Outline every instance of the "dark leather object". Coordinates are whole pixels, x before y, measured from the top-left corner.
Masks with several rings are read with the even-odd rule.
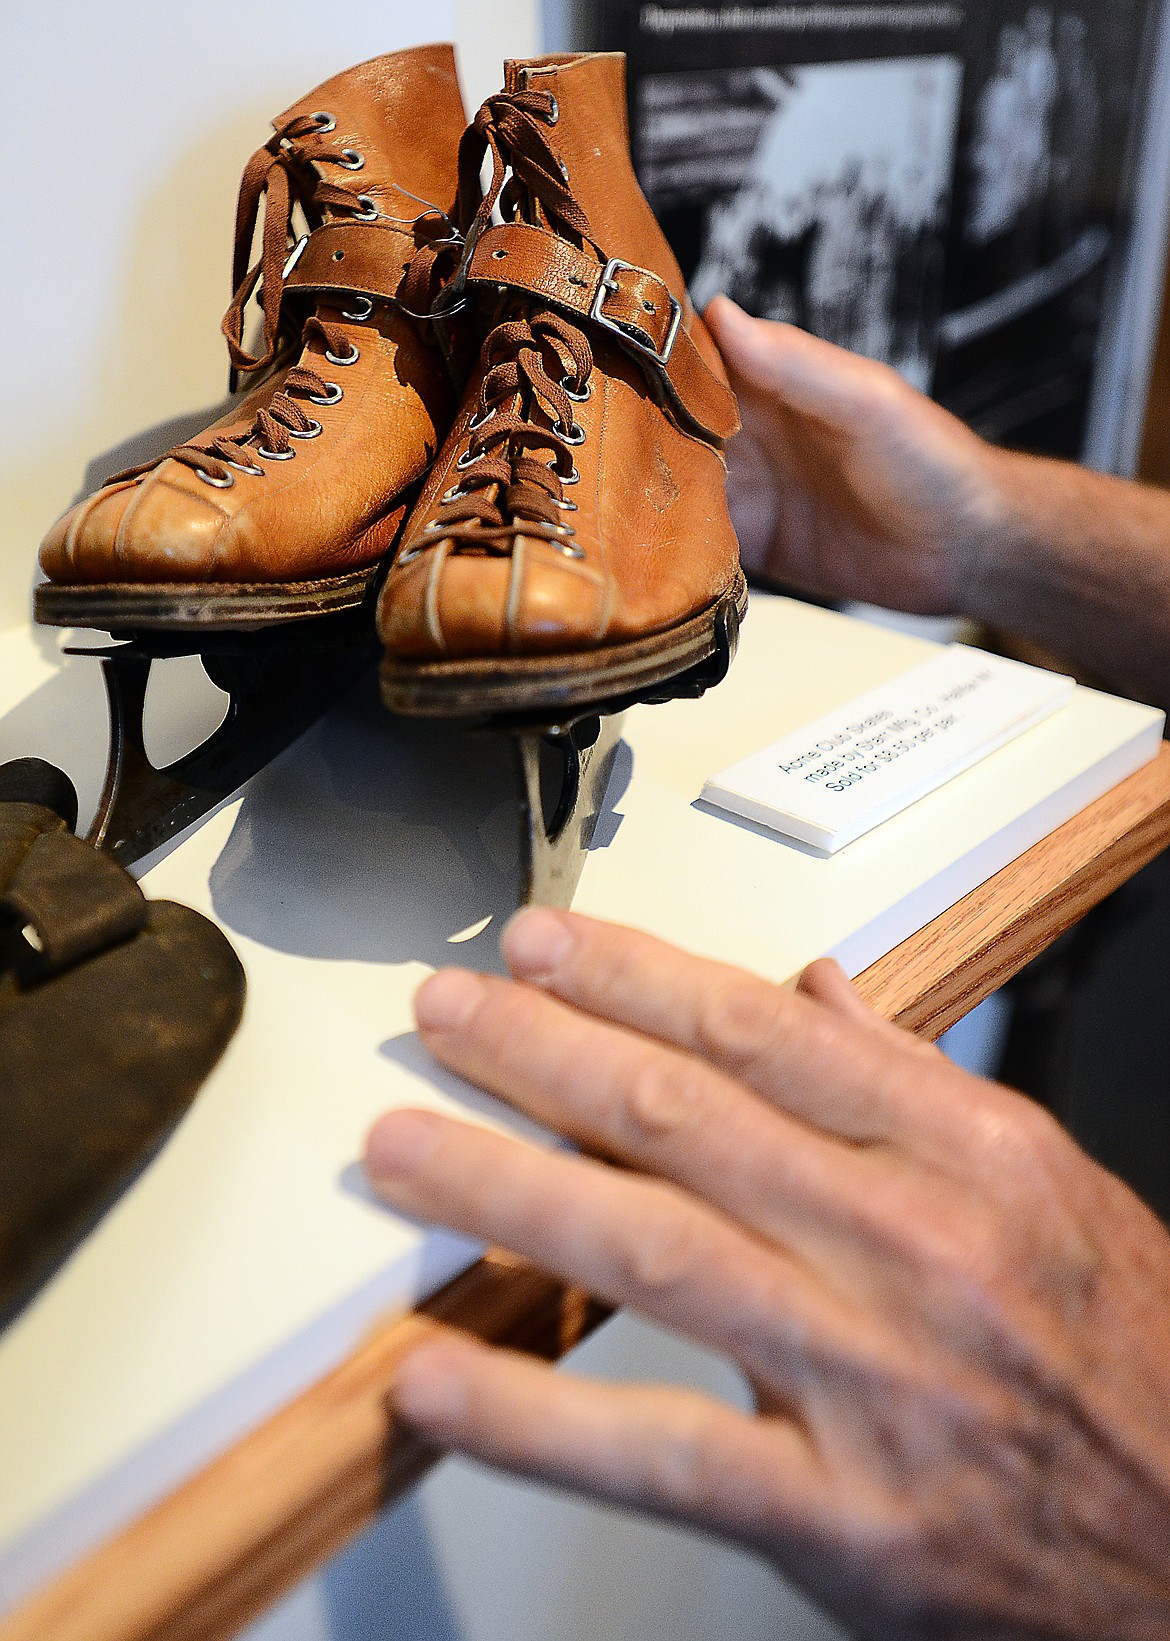
[[[179,904],[147,901],[127,873],[69,832],[62,817],[38,803],[0,802],[0,1321],[7,1320],[55,1268],[174,1129],[235,1031],[241,1016],[245,986],[243,971],[228,941],[210,921]]]

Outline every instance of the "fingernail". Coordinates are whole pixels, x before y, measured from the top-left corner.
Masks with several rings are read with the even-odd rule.
[[[565,921],[555,913],[543,908],[526,908],[513,915],[501,935],[501,952],[511,972],[519,978],[538,980],[548,978],[566,961],[576,941]]]
[[[433,1151],[439,1136],[440,1120],[430,1113],[412,1110],[391,1112],[377,1122],[366,1139],[365,1168],[372,1179],[392,1180],[413,1175],[423,1167]]]
[[[441,971],[428,978],[416,993],[414,1004],[416,1022],[423,1031],[443,1032],[456,1030],[466,1022],[481,1000],[485,984],[479,976],[464,970],[451,969]]]
[[[459,1424],[465,1416],[468,1408],[468,1396],[465,1383],[451,1354],[444,1346],[428,1347],[424,1345],[407,1356],[399,1366],[392,1382],[392,1398],[398,1410],[407,1421],[429,1428]]]

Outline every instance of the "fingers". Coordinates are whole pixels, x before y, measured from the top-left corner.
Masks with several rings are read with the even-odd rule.
[[[710,1203],[767,1236],[787,1241],[806,1231],[810,1220],[839,1222],[857,1191],[869,1192],[869,1163],[863,1155],[761,1101],[740,1083],[699,1059],[596,1019],[532,988],[449,970],[427,982],[415,1002],[422,1040],[445,1065],[586,1148],[687,1187]]]
[[[897,375],[884,366],[858,356],[792,326],[751,317],[727,298],[718,296],[704,314],[719,347],[736,393],[778,410],[785,407],[831,422],[851,420],[874,398],[905,391]]]
[[[696,958],[652,937],[575,915],[540,909],[520,912],[505,929],[500,946],[512,974],[583,1011],[671,1045],[747,1085],[778,1108],[841,1138],[864,1142],[904,1136],[922,1121],[921,1100],[904,1074],[906,1057],[917,1060],[921,1051],[906,1033],[869,1029],[872,1018],[858,999],[846,1004],[843,985],[813,977],[814,994],[797,995],[739,970]],[[822,1006],[819,995],[831,986],[833,1007]]]
[[[596,1497],[757,1542],[765,1534],[803,1536],[827,1508],[826,1482],[802,1432],[778,1418],[763,1423],[697,1394],[659,1386],[613,1386],[584,1381],[524,1358],[452,1337],[425,1344],[409,1354],[398,1368],[393,1395],[399,1415],[427,1441],[517,1473],[571,1487]]]
[[[842,1017],[874,1033],[884,1041],[907,1052],[921,1052],[925,1058],[936,1059],[938,1051],[880,1016],[865,1002],[838,962],[831,959],[820,959],[803,969],[797,983],[797,993],[837,1013]]]
[[[671,1187],[562,1152],[545,1150],[426,1111],[396,1111],[378,1120],[367,1141],[366,1168],[376,1191],[397,1210],[439,1223],[507,1249],[616,1306],[626,1306],[717,1349],[731,1352],[751,1375],[782,1386],[790,1362],[846,1352],[850,1335],[844,1306],[810,1274],[700,1202]]]

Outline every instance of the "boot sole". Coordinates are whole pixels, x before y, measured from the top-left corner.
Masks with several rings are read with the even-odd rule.
[[[413,663],[384,659],[380,671],[383,702],[391,711],[405,715],[431,717],[463,717],[574,708],[643,692],[706,660],[715,651],[717,618],[731,600],[741,619],[747,607],[747,584],[741,571],[713,604],[679,625],[634,641],[565,654]]]
[[[360,607],[369,595],[382,566],[376,564],[342,576],[300,582],[239,584],[125,583],[91,584],[42,583],[34,593],[34,617],[39,624],[100,629],[107,632],[158,630],[251,630],[274,624],[313,618]]]

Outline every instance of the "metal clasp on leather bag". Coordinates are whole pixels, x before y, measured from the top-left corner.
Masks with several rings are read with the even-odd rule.
[[[606,293],[619,291],[620,287],[614,276],[619,269],[644,274],[648,271],[619,258],[610,258],[605,265],[590,311],[590,318],[619,337],[623,342],[637,349],[664,368],[669,361],[682,318],[682,304],[667,290],[666,295],[671,307],[671,318],[666,340],[661,351],[657,350],[631,327],[606,316],[604,312]]]

